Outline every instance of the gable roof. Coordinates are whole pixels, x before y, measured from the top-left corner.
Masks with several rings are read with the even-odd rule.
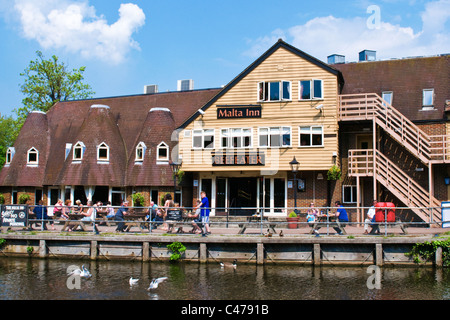
[[[214,97],[206,104],[200,110],[205,111],[212,105],[221,97],[224,95],[245,77],[257,67],[270,56],[279,49],[283,48],[292,53],[323,69],[337,76],[340,83],[342,87],[344,83],[344,79],[340,71],[336,69],[316,58],[283,41],[281,38],[276,43],[248,67],[229,83]],[[183,130],[187,126],[199,116],[201,112],[197,111],[178,128]]]

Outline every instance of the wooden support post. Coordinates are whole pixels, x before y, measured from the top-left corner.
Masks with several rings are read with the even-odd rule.
[[[200,249],[199,247],[200,252],[199,256],[200,260],[200,263],[206,263],[207,261],[207,248],[206,243],[200,243]]]
[[[42,258],[46,258],[48,254],[47,249],[46,240],[40,240],[39,243],[39,257]]]
[[[320,244],[314,244],[313,249],[313,264],[316,265],[320,265],[321,263],[321,253]]]
[[[144,262],[148,262],[150,259],[150,246],[149,242],[143,242],[142,247],[142,261]]]
[[[435,255],[435,266],[441,268],[439,267],[443,267],[443,251],[442,247],[437,247]]]
[[[98,255],[98,245],[97,241],[93,240],[91,241],[90,252],[90,259],[92,260],[96,260]]]
[[[264,264],[264,244],[262,243],[257,243],[257,265],[261,265]]]
[[[382,244],[376,244],[375,247],[375,264],[378,266],[382,266],[383,264],[383,251]]]

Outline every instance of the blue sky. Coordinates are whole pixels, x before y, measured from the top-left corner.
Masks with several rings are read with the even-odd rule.
[[[347,61],[357,61],[359,51],[364,49],[377,50],[377,59],[385,59],[450,53],[450,0],[423,1],[419,0],[339,1],[261,0],[257,1],[141,0],[0,0],[0,35],[3,43],[0,52],[0,113],[4,115],[13,114],[12,110],[21,106],[22,96],[19,89],[24,80],[20,74],[36,56],[36,50],[42,51],[46,58],[56,55],[71,68],[86,66],[84,82],[90,84],[98,97],[142,94],[144,85],[157,84],[160,92],[176,90],[177,79],[193,79],[195,89],[220,87],[230,81],[280,38],[325,62],[328,55],[336,53],[345,55]]]

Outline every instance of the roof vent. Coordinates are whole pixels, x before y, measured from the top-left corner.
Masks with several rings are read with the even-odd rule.
[[[359,60],[360,62],[367,61],[376,61],[376,51],[370,50],[364,50],[360,52],[359,53]]]
[[[158,93],[158,85],[145,85],[144,88],[144,94],[153,94]]]
[[[343,55],[334,54],[327,57],[328,61],[328,64],[340,64],[345,63],[345,56]]]
[[[178,80],[177,83],[177,91],[186,91],[193,90],[194,88],[194,81],[191,79],[187,80]]]

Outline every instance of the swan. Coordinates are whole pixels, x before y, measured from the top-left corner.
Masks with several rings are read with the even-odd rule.
[[[152,280],[148,289],[146,290],[154,289],[158,288],[158,285],[169,278],[165,277],[159,277],[161,278],[156,278],[152,279]]]
[[[82,277],[86,278],[90,278],[92,276],[88,269],[83,265],[82,264],[82,269],[80,275]]]
[[[140,280],[138,279],[134,279],[131,277],[130,276],[129,282],[130,286],[137,284],[137,282]]]

